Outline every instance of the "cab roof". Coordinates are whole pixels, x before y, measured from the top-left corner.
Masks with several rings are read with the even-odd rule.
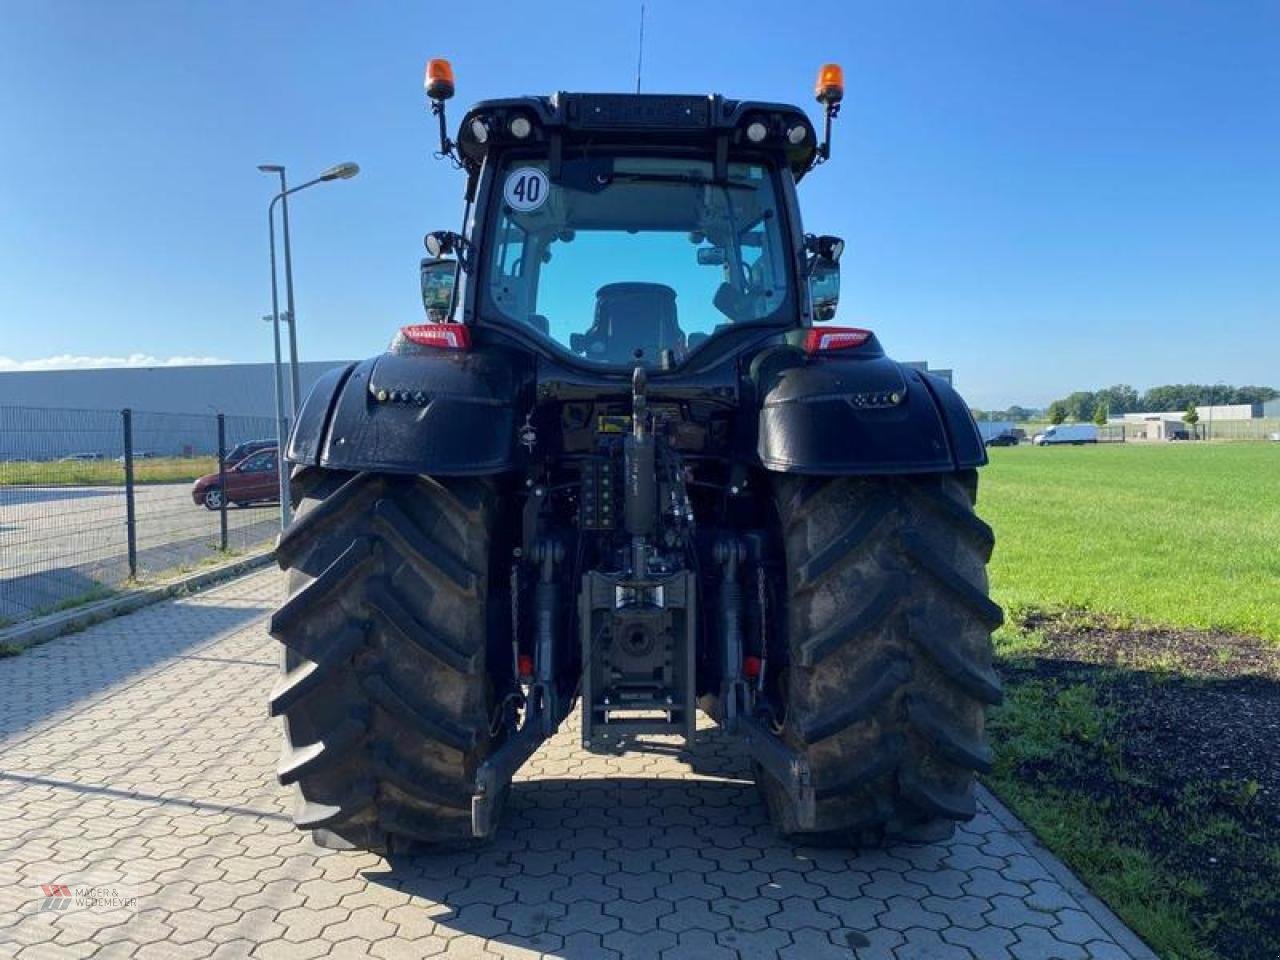
[[[592,143],[689,146],[704,146],[713,152],[718,165],[726,163],[730,151],[774,152],[786,162],[797,182],[813,166],[817,151],[817,137],[813,125],[801,108],[787,104],[727,99],[719,95],[681,95],[560,92],[550,96],[497,99],[477,103],[463,116],[457,140],[464,165],[477,169],[491,150],[545,143],[555,167],[565,144]],[[531,124],[525,137],[517,137],[511,123],[520,116]]]

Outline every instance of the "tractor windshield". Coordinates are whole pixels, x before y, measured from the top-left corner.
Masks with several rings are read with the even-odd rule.
[[[669,366],[680,361],[704,339],[728,325],[773,319],[789,306],[790,266],[772,170],[760,163],[729,163],[727,179],[715,180],[711,161],[654,156],[595,155],[564,160],[560,177],[550,180],[545,160],[509,158],[497,172],[485,284],[490,305],[507,320],[532,328],[585,361],[609,365]]]

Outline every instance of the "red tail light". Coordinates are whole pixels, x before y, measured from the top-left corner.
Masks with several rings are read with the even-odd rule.
[[[804,343],[805,352],[810,355],[818,353],[861,347],[871,338],[873,332],[865,329],[846,327],[830,327],[826,328],[812,328],[807,332]]]
[[[469,350],[471,346],[470,330],[463,324],[451,323],[434,323],[409,325],[401,328],[401,335],[411,342],[424,346],[456,350]]]

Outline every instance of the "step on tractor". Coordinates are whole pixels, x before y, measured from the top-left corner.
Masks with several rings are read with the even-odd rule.
[[[694,738],[697,710],[742,741],[775,828],[803,842],[856,846],[938,840],[975,812],[974,774],[990,767],[983,712],[1001,696],[989,638],[1002,613],[989,598],[985,568],[994,536],[973,510],[984,447],[966,405],[943,378],[889,359],[872,331],[835,325],[842,239],[804,232],[796,185],[828,159],[844,82],[838,65],[823,66],[817,86],[821,125],[794,106],[709,95],[569,94],[484,101],[468,110],[452,138],[444,113],[455,83],[448,61],[430,61],[425,93],[439,127],[439,152],[465,179],[462,228],[427,233],[420,277],[427,321],[403,327],[383,355],[327,372],[309,393],[288,442],[296,517],[277,545],[289,595],[270,623],[284,660],[269,706],[286,730],[278,778],[297,789],[296,823],[327,846],[381,850],[492,837],[514,774],[581,704],[581,743],[593,752],[652,748],[654,737]]]

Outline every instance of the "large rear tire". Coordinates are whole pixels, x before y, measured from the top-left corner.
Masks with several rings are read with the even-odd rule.
[[[470,805],[476,767],[495,746],[495,689],[485,662],[494,606],[488,602],[491,536],[495,520],[495,490],[487,481],[342,473],[310,469],[295,477],[293,489],[303,491],[294,523],[281,539],[276,558],[288,576],[288,598],[271,619],[271,634],[284,645],[282,674],[270,697],[271,714],[284,717],[284,743],[278,773],[281,784],[293,784],[298,795],[294,821],[326,846],[387,850],[405,841],[454,844],[473,839]]]
[[[776,826],[785,834],[853,846],[942,839],[975,813],[974,772],[989,770],[992,756],[984,738],[984,708],[1001,700],[1000,684],[992,668],[990,633],[1002,620],[1001,610],[989,599],[985,566],[995,542],[990,527],[975,515],[976,472],[939,476],[868,478],[777,477],[775,488],[788,566],[787,670],[776,679],[773,693],[785,703],[780,734],[808,759],[816,795],[816,825],[801,827],[794,805],[779,783],[760,770],[758,781]]]

